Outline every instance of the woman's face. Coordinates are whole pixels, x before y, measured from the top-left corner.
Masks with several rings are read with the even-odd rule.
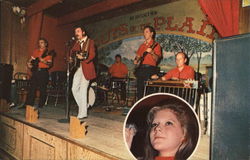
[[[161,157],[162,156],[174,156],[178,149],[184,139],[184,132],[179,121],[174,113],[174,112],[169,109],[165,109],[159,111],[155,113],[154,119],[152,123],[152,127],[150,133],[150,141],[152,145],[155,150],[159,151]]]

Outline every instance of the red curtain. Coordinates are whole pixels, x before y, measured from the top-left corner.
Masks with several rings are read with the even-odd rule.
[[[37,42],[41,34],[42,24],[43,18],[43,14],[44,13],[40,12],[36,14],[35,14],[30,17],[29,16],[28,23],[28,54],[31,55],[32,55],[33,52],[36,47],[37,49]]]
[[[221,37],[225,37],[229,36],[236,35],[239,33],[239,0],[199,0],[199,2],[203,11],[208,17],[208,19],[212,25],[214,25],[218,32]]]

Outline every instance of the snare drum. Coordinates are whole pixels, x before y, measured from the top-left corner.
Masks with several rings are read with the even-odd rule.
[[[92,107],[94,104],[96,99],[96,95],[94,90],[91,86],[88,91],[88,104]]]
[[[122,86],[126,83],[126,79],[124,78],[112,78],[111,80],[112,84],[111,82],[111,88],[114,89],[122,89]]]
[[[112,81],[112,89],[121,89],[121,82],[116,81]]]

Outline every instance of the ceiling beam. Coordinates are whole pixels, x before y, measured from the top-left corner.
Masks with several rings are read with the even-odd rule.
[[[106,11],[111,10],[129,5],[135,3],[137,3],[142,1],[144,0],[125,0],[127,1],[121,0],[104,0],[104,1],[97,3],[89,7],[81,9],[66,15],[59,18],[58,21],[58,25],[62,25],[72,23],[88,17],[96,15]]]
[[[32,16],[32,15],[42,11],[54,5],[62,2],[64,0],[38,0],[38,1],[29,6],[27,10],[27,16]]]

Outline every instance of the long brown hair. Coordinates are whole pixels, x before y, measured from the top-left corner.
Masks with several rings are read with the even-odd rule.
[[[185,138],[185,139],[179,147],[178,150],[175,155],[175,160],[184,160],[188,158],[192,153],[197,143],[199,135],[199,128],[198,123],[192,111],[188,107],[188,106],[183,103],[173,103],[171,104],[167,104],[160,106],[156,106],[150,109],[150,110],[147,116],[147,122],[148,128],[146,133],[145,152],[145,160],[153,160],[156,156],[160,155],[158,151],[154,149],[150,141],[150,135],[152,123],[157,112],[166,109],[170,109],[176,116],[179,121],[184,132]]]

